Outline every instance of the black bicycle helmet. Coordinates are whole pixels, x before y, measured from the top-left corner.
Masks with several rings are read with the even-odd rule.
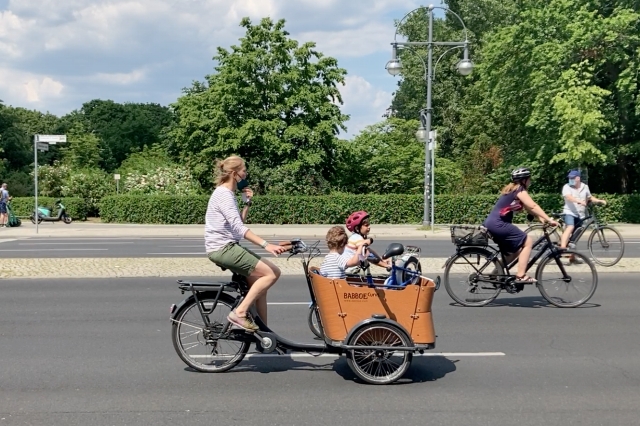
[[[511,174],[511,180],[514,182],[518,182],[530,177],[531,175],[531,171],[527,168],[520,168],[513,170]]]

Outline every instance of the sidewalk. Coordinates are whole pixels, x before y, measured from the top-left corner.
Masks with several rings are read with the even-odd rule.
[[[158,225],[124,224],[109,224],[85,222],[74,222],[68,225],[60,222],[56,223],[40,223],[37,234],[35,224],[23,222],[22,226],[14,228],[0,228],[0,241],[6,239],[40,238],[44,237],[67,238],[92,238],[119,237],[123,238],[186,237],[204,237],[204,225]],[[384,225],[372,224],[371,238],[426,239],[446,240],[450,239],[449,225],[437,225],[434,231],[421,229],[420,225]],[[324,238],[327,231],[332,225],[278,225],[250,224],[249,228],[259,236],[266,238],[275,236]],[[624,238],[640,238],[640,224],[612,224]],[[517,225],[524,230],[527,225]]]

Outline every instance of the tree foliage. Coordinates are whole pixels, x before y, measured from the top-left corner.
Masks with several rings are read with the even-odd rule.
[[[249,176],[288,175],[302,184],[311,177],[326,179],[332,174],[338,133],[348,117],[341,113],[339,105],[343,102],[337,85],[343,84],[346,71],[338,67],[337,61],[318,52],[312,42],[301,44],[289,37],[282,20],[275,22],[266,17],[255,26],[246,18],[239,24],[247,30],[245,36],[229,50],[217,48],[215,73],[206,76],[206,82],[194,82],[172,106],[176,116],[176,122],[168,133],[168,147],[171,153],[189,165],[204,185],[210,184],[214,159],[237,153],[249,161]],[[252,182],[260,187],[270,186],[268,182]]]

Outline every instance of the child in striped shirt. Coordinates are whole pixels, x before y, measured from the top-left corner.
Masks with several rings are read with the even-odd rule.
[[[345,269],[359,264],[359,257],[360,247],[369,240],[363,240],[357,243],[358,250],[345,256],[344,252],[348,239],[344,227],[340,226],[335,226],[330,228],[326,235],[326,241],[329,249],[329,253],[325,258],[320,269],[320,274],[326,277],[343,279],[346,278]]]

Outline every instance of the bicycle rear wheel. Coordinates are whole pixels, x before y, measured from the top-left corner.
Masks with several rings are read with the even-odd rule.
[[[595,267],[588,257],[574,250],[565,250],[562,254],[575,256],[576,262],[569,263],[568,257],[565,262],[560,255],[555,256],[550,255],[541,260],[536,272],[537,286],[542,296],[550,303],[558,307],[576,307],[585,303],[592,297],[596,290],[598,281],[598,275]]]
[[[177,315],[172,325],[172,338],[174,347],[179,356],[187,365],[200,372],[225,372],[240,363],[248,351],[250,343],[234,340],[221,339],[219,336],[226,322],[226,318],[232,309],[233,302],[223,297],[219,299],[214,310],[213,306],[215,301],[213,297],[203,296],[200,300],[200,304],[211,325],[207,328],[204,323],[197,302],[193,299],[185,304]]]
[[[464,306],[473,307],[485,306],[494,300],[499,294],[501,290],[500,284],[481,281],[492,277],[497,278],[497,276],[504,275],[504,270],[501,263],[497,259],[490,262],[493,253],[483,248],[468,247],[462,250],[447,263],[444,274],[444,285],[447,292],[456,302]]]
[[[623,238],[617,230],[610,226],[606,225],[599,228],[594,229],[590,235],[588,241],[588,246],[591,256],[596,263],[603,266],[608,267],[612,266],[618,263],[623,256],[625,247]]]

